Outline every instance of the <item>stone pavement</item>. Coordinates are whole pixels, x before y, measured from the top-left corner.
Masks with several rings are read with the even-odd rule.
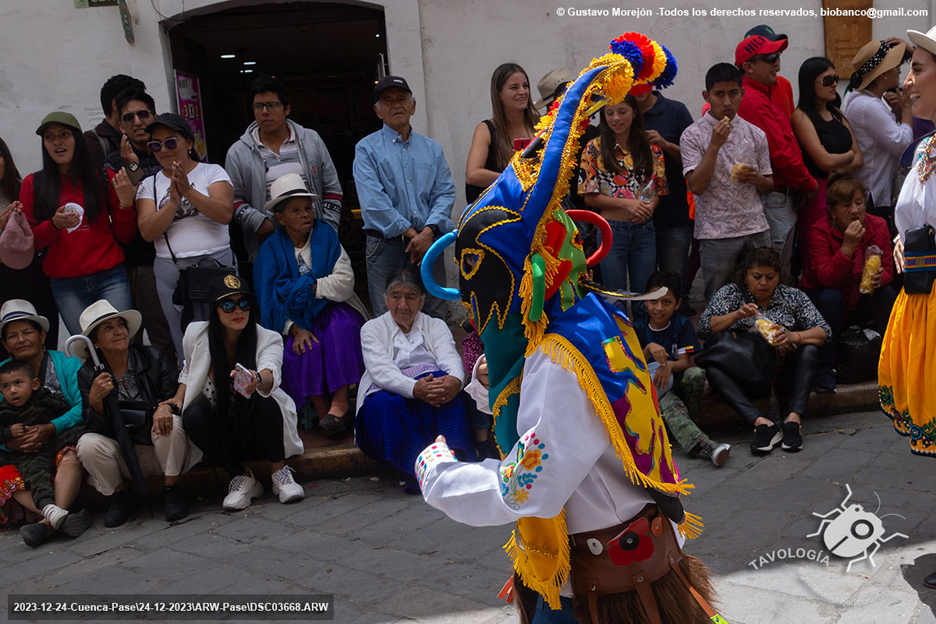
[[[230,514],[220,511],[221,492],[193,501],[191,517],[170,527],[160,518],[140,517],[115,530],[103,528],[99,512],[91,529],[79,540],[55,539],[36,551],[24,547],[16,533],[0,533],[0,594],[21,593],[263,594],[335,593],[337,622],[381,624],[398,622],[496,624],[518,622],[512,608],[495,597],[509,574],[509,563],[501,548],[511,532],[509,527],[471,528],[456,524],[415,497],[404,495],[388,475],[328,480],[301,479],[309,498],[291,506],[280,505],[269,492],[243,513]],[[773,624],[935,623],[936,590],[924,589],[921,578],[936,569],[936,522],[929,516],[936,503],[931,480],[936,463],[909,454],[908,445],[878,412],[823,417],[807,422],[804,451],[793,455],[777,450],[765,459],[750,456],[748,431],[719,430],[713,437],[735,443],[732,457],[724,468],[676,456],[684,475],[697,486],[686,507],[703,518],[706,528],[701,538],[688,542],[687,551],[702,558],[714,572],[723,617],[733,624]],[[876,568],[861,560],[845,571],[847,561],[829,553],[818,537],[806,538],[820,527],[812,512],[827,513],[844,501],[846,482],[853,489],[852,501],[872,512],[879,506],[885,537],[897,531],[910,537],[887,541],[874,558]],[[823,551],[829,561],[791,560],[798,552]]]

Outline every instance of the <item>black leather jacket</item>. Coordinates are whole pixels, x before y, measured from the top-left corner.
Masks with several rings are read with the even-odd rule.
[[[159,403],[175,396],[178,386],[178,371],[174,362],[156,347],[131,344],[128,354],[143,401],[152,404],[154,409]],[[116,438],[107,415],[99,415],[91,408],[88,397],[90,388],[96,376],[93,363],[89,358],[78,372],[78,386],[82,401],[82,413],[84,421],[89,430],[112,438]]]

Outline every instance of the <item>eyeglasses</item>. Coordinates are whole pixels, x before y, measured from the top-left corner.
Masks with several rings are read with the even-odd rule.
[[[816,80],[815,82],[819,83],[823,86],[828,87],[835,85],[839,82],[840,78],[838,75],[828,75]]]
[[[265,107],[269,112],[274,112],[278,110],[282,105],[279,101],[271,101],[266,103],[258,102],[253,103],[253,110],[257,112],[261,112]]]
[[[122,116],[122,121],[127,124],[133,123],[135,117],[138,117],[141,122],[145,122],[149,120],[152,116],[151,112],[145,109],[141,110],[127,113]]]
[[[151,141],[147,143],[147,145],[153,153],[158,153],[165,147],[169,152],[177,148],[179,139],[176,137],[170,137],[162,141]]]
[[[780,58],[780,53],[772,53],[767,55],[758,55],[754,56],[751,60],[755,62],[759,60],[763,61],[769,64],[775,64]]]
[[[251,301],[248,299],[232,300],[234,299],[224,299],[216,305],[224,312],[229,314],[234,312],[236,307],[240,309],[240,310],[246,312],[251,310]]]

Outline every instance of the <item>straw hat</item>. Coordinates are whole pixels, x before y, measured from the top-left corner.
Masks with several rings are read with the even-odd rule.
[[[142,322],[142,316],[138,311],[131,309],[120,312],[106,300],[99,300],[86,308],[79,317],[79,324],[82,329],[81,335],[88,337],[100,325],[109,319],[121,318],[127,323],[129,339],[133,338],[140,329]],[[74,349],[76,355],[85,360],[89,355],[87,345],[82,341],[76,341]]]
[[[534,103],[534,108],[539,109],[549,106],[560,95],[557,92],[560,86],[573,81],[574,77],[566,67],[559,67],[552,70],[540,79],[537,85],[541,98]]]
[[[37,311],[33,304],[28,301],[21,299],[12,299],[3,303],[2,307],[0,307],[0,337],[2,337],[6,326],[11,322],[18,321],[32,321],[37,323],[42,327],[44,331],[48,332],[50,325],[49,321],[46,317],[38,315]]]
[[[925,49],[936,56],[936,26],[933,26],[926,34],[915,30],[908,30],[907,33],[908,37],[913,44],[917,46]]]
[[[903,42],[893,45],[877,40],[872,40],[863,46],[856,55],[852,63],[855,70],[850,79],[852,89],[858,91],[866,89],[875,78],[901,64],[907,47]]]
[[[265,210],[269,212],[276,212],[279,204],[295,197],[306,197],[314,199],[319,195],[310,192],[305,185],[300,175],[296,173],[288,173],[276,179],[272,184],[270,190],[271,199],[264,206]]]

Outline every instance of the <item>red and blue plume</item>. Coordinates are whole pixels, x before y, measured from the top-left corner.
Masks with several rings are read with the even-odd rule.
[[[662,48],[666,58],[666,67],[657,79],[653,83],[655,87],[660,89],[668,87],[673,84],[677,71],[677,64],[675,59],[669,50],[661,44],[657,44]]]
[[[641,54],[641,60],[639,67],[631,61],[634,72],[634,81],[637,82],[648,80],[653,74],[654,68],[654,58],[655,52],[653,43],[647,36],[634,32],[629,32],[614,40],[616,41],[629,42],[637,47]],[[632,58],[627,57],[629,61]]]
[[[627,35],[623,35],[614,39],[610,44],[610,48],[613,53],[622,56],[628,60],[632,67],[635,78],[644,66],[644,51],[635,43],[626,39]],[[652,67],[652,61],[649,66]]]

